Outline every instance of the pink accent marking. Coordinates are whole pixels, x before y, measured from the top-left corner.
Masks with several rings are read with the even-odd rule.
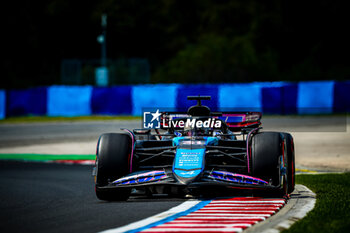
[[[224,174],[234,176],[246,178],[259,180],[260,181],[267,182],[263,180],[262,179],[246,175],[235,173],[220,171],[213,171],[216,172],[220,172]]]
[[[148,172],[134,175],[130,176],[127,176],[119,179],[113,182],[120,182],[125,181],[131,179],[136,179],[141,178],[145,176],[152,175],[156,175],[155,173],[158,172],[163,172],[164,174],[164,171],[150,171],[152,172]],[[161,175],[162,174],[157,174],[157,175]]]
[[[223,117],[242,117],[242,122],[244,122],[246,118],[247,115],[245,114],[222,114]]]
[[[267,182],[259,178],[254,177],[240,174],[233,174],[236,176],[241,176],[241,177],[253,179],[258,180],[264,182],[266,182],[267,184]]]

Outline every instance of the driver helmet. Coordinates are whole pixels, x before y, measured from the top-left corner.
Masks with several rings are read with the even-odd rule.
[[[190,127],[185,127],[184,130],[184,134],[182,135],[187,136],[195,136],[194,129]]]

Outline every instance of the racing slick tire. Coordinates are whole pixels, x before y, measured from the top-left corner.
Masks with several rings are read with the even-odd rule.
[[[253,176],[264,180],[272,183],[273,186],[279,187],[276,194],[283,196],[287,194],[287,187],[285,175],[282,182],[280,180],[281,175],[280,164],[280,157],[282,153],[282,143],[283,139],[280,133],[276,132],[263,132],[257,134],[252,137],[252,142],[251,147],[252,149],[251,154],[252,168],[251,166]]]
[[[109,201],[124,201],[128,199],[130,195],[131,189],[104,189],[100,187],[108,185],[108,183],[128,174],[129,172],[129,158],[131,151],[131,139],[129,135],[125,134],[111,133],[101,135],[98,141],[96,153],[96,183],[95,185],[96,195],[99,199]]]
[[[283,137],[284,136],[286,144],[286,151],[288,164],[287,168],[287,172],[288,180],[287,178],[288,189],[288,193],[292,193],[294,191],[295,183],[295,160],[294,141],[292,135],[288,133],[282,133]]]

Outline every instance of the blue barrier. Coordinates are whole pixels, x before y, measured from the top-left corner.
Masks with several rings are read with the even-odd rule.
[[[284,83],[280,85],[271,85],[267,87],[265,86],[262,87],[262,110],[264,113],[275,114],[297,114],[297,105],[298,85],[296,84],[288,83]]]
[[[278,87],[263,87],[262,90],[262,110],[264,113],[281,114],[282,114],[283,110],[283,95],[282,88]]]
[[[339,112],[343,113],[346,112],[350,112],[350,81],[345,81],[343,82],[336,82],[334,86],[334,91],[333,108],[333,112]]]
[[[91,115],[91,108],[90,104],[92,93],[92,86],[52,86],[48,88],[47,105],[47,116],[74,116]]]
[[[6,110],[6,116],[11,116],[34,115],[45,115],[47,111],[46,107],[47,93],[47,87],[37,87],[39,88],[34,88],[18,90],[11,90],[7,91],[7,95],[6,97],[7,101]]]
[[[334,81],[320,81],[316,82],[300,82],[298,88],[298,92],[297,105],[299,114],[311,114],[328,113],[332,113],[333,107],[333,101]]]
[[[112,115],[132,115],[132,103],[131,92],[132,86],[117,86],[115,87],[109,87],[111,88],[103,87],[97,87],[93,88],[91,100],[91,109],[93,114]]]
[[[219,107],[221,111],[229,110],[230,111],[262,111],[262,106],[261,83],[245,83],[243,84],[224,84],[219,86]]]
[[[298,89],[298,84],[294,84],[296,83],[292,84],[287,84],[281,87],[282,95],[283,100],[282,98],[283,107],[282,114],[297,114],[298,112],[297,107]]]
[[[132,91],[132,96],[133,110],[132,112],[134,116],[142,116],[142,108],[163,108],[176,109],[176,99],[178,84],[161,84],[153,85],[149,85],[139,85],[133,86]]]
[[[177,88],[177,90],[176,107],[177,111],[187,111],[188,107],[189,107],[196,104],[196,102],[187,100],[187,96],[200,95],[202,96],[207,95],[211,96],[211,100],[209,101],[202,101],[202,104],[207,106],[213,111],[217,111],[218,109],[218,85],[202,84],[203,85],[200,84],[196,85],[182,85]]]
[[[4,119],[6,115],[6,92],[4,90],[0,90],[0,119]]]
[[[22,90],[0,90],[0,119],[10,116],[29,115],[70,116],[76,116],[96,114],[109,115],[141,115],[143,108],[156,108],[183,111],[196,102],[186,100],[188,95],[212,95],[212,101],[203,101],[203,104],[208,106],[214,111],[232,111],[236,110],[247,111],[261,111],[265,113],[282,114],[314,114],[340,112],[350,112],[350,81],[337,82],[333,81],[318,81],[316,82],[303,82],[297,83],[277,82],[226,84],[165,84],[103,87],[81,86],[57,86],[34,88]]]

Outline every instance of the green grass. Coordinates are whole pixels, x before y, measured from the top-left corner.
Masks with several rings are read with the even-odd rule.
[[[12,117],[6,118],[2,120],[0,120],[0,124],[11,123],[28,123],[47,122],[62,122],[67,121],[65,122],[80,121],[95,121],[104,120],[102,121],[109,120],[141,120],[141,117],[133,116],[111,116],[93,115],[91,116],[67,117],[58,117],[38,116],[30,116]]]
[[[315,208],[310,212],[308,213],[306,217],[292,225],[290,229],[283,231],[283,233],[334,233],[338,232],[341,233],[350,232],[350,173],[344,173],[340,174],[305,175],[296,175],[296,182],[304,185],[311,189],[317,196]],[[51,155],[29,154],[0,154],[0,159],[9,160],[27,160],[32,161],[55,160],[94,160],[96,155]]]
[[[40,154],[0,154],[0,160],[16,160],[35,161],[40,161],[59,160],[95,160],[95,155],[60,155]]]
[[[350,173],[345,173],[343,174],[306,175],[297,175],[296,182],[304,185],[311,189],[317,196],[315,208],[307,214],[307,216],[293,225],[290,229],[283,231],[283,233],[302,233],[306,232],[308,233],[337,232],[341,233],[350,232]]]

